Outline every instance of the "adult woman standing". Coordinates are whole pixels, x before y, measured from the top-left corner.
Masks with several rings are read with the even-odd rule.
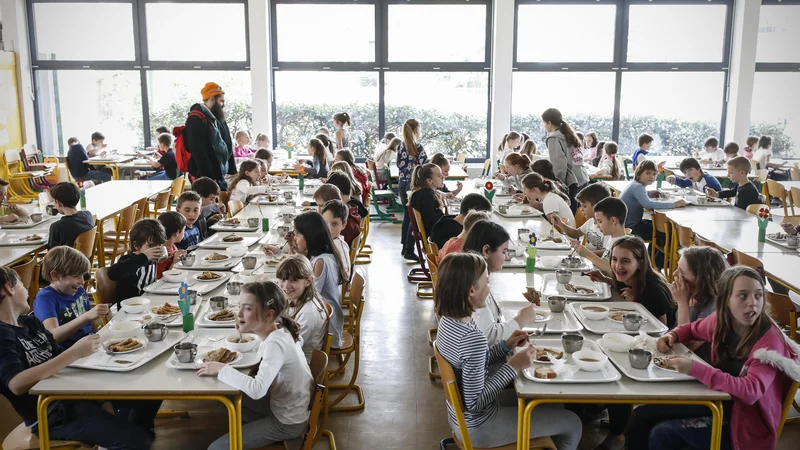
[[[553,108],[549,108],[541,115],[547,133],[546,144],[549,151],[549,159],[554,168],[556,179],[568,187],[571,206],[573,213],[577,210],[578,204],[575,198],[577,194],[588,182],[588,175],[582,165],[575,165],[572,154],[573,149],[582,147],[582,143],[573,130],[563,119],[561,112]]]
[[[408,204],[408,192],[411,188],[412,173],[417,166],[428,162],[428,158],[423,147],[419,142],[421,135],[421,123],[415,119],[408,119],[404,124],[402,130],[402,141],[398,148],[396,164],[399,171],[398,189],[401,202],[405,208]],[[415,252],[409,214],[405,212],[403,219],[401,233],[402,255],[407,259],[417,261],[418,257]]]

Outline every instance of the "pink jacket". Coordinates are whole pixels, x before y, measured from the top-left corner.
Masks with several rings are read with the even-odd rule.
[[[777,327],[772,326],[762,338],[755,344],[742,369],[740,376],[736,377],[727,374],[716,368],[695,362],[689,374],[710,388],[728,393],[733,399],[732,415],[730,421],[733,449],[738,450],[767,450],[775,448],[777,430],[780,420],[783,404],[793,379],[800,380],[800,362],[796,359],[800,353],[800,346],[787,339]],[[706,318],[678,327],[673,330],[680,342],[695,340],[711,342],[713,348],[717,343],[713,342],[714,331],[717,323],[717,317],[715,313]],[[716,357],[712,352],[712,365]]]
[[[249,147],[236,146],[234,150],[234,157],[239,158],[249,158],[256,153]]]

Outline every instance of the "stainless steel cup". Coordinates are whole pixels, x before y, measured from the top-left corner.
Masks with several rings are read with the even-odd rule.
[[[561,338],[562,340],[562,345],[564,349],[565,353],[570,354],[581,350],[583,345],[584,339],[582,335],[574,333],[564,333]]]
[[[256,217],[252,217],[247,219],[248,226],[252,228],[257,227],[258,227],[260,219]]]
[[[183,342],[178,344],[173,347],[176,357],[180,363],[189,363],[194,362],[197,355],[197,344],[187,342]]]
[[[556,313],[560,313],[564,311],[567,302],[567,298],[563,296],[548,296],[548,304],[550,311]]]
[[[634,368],[643,370],[648,368],[652,359],[652,352],[644,349],[637,348],[633,348],[628,351],[628,356],[630,364]]]
[[[624,327],[627,331],[638,331],[646,320],[640,314],[634,313],[628,313],[623,315],[623,320],[622,320]]]
[[[148,341],[152,342],[156,342],[161,341],[166,338],[169,332],[168,328],[165,324],[159,323],[151,323],[143,326],[143,332]]]
[[[556,276],[557,282],[561,284],[565,284],[570,282],[572,277],[572,271],[571,271],[567,269],[561,268],[557,270],[556,271]]]
[[[209,298],[209,300],[212,311],[220,311],[224,309],[228,306],[228,298],[223,296],[217,296]]]
[[[195,255],[193,254],[184,254],[182,258],[181,257],[182,264],[186,267],[191,267],[194,265],[195,261]]]
[[[243,267],[247,270],[253,270],[255,267],[257,263],[257,256],[247,255],[242,258],[242,263]]]
[[[235,281],[227,282],[226,289],[229,295],[239,295],[241,291],[243,284],[242,282]]]

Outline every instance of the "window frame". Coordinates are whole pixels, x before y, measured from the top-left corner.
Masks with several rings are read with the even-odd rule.
[[[279,71],[336,71],[359,72],[376,72],[378,76],[378,119],[380,136],[386,133],[385,76],[386,72],[487,72],[489,76],[486,103],[487,133],[486,158],[490,154],[491,145],[490,138],[491,132],[490,109],[491,90],[492,24],[493,17],[492,0],[271,0],[270,5],[270,37],[271,59],[273,75]],[[304,62],[280,61],[278,53],[277,18],[277,8],[278,4],[312,4],[341,5],[369,4],[375,7],[375,59],[370,62],[326,62],[322,61]],[[388,18],[390,5],[482,5],[486,8],[485,49],[485,60],[474,62],[389,62],[388,56],[389,52],[389,22]],[[273,80],[272,87],[272,100],[271,111],[273,117],[277,118],[276,85]],[[277,141],[277,127],[272,127],[272,143]],[[468,158],[469,162],[483,162],[485,158]]]
[[[791,72],[800,71],[800,61],[791,63],[781,62],[778,63],[774,62],[759,62],[756,55],[756,65],[755,72]],[[762,0],[761,6],[785,6],[789,5],[800,6],[800,0]]]
[[[139,72],[141,88],[144,144],[149,147],[155,142],[151,132],[147,72],[152,71],[168,70],[205,71],[250,71],[249,15],[248,0],[75,0],[27,0],[26,4],[32,75],[35,90],[34,111],[36,118],[37,141],[42,142],[39,97],[39,88],[35,71],[44,70],[56,71],[71,70],[106,70],[110,71],[123,70],[135,70]],[[155,3],[216,4],[241,4],[244,9],[245,42],[246,61],[150,61],[148,54],[148,46],[146,12],[146,5]],[[113,3],[130,4],[132,8],[134,55],[134,61],[56,60],[42,60],[38,58],[38,48],[36,40],[36,26],[34,4],[57,3],[63,4],[78,3]]]
[[[515,0],[515,12],[513,56],[513,71],[540,72],[614,72],[616,76],[612,140],[619,142],[621,113],[622,74],[626,72],[724,72],[722,116],[720,118],[720,135],[725,136],[725,119],[727,112],[727,99],[732,33],[734,0],[708,0],[701,2],[694,0]],[[526,62],[519,62],[517,56],[520,5],[548,5],[546,4],[564,6],[595,5],[616,5],[616,11],[614,49],[614,57],[612,62],[550,62],[546,63]],[[667,62],[628,62],[627,57],[630,16],[630,7],[638,5],[726,5],[725,27],[723,39],[722,62],[671,63]],[[792,2],[800,0],[782,0]]]

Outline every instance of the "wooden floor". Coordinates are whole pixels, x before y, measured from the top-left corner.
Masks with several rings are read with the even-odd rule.
[[[437,450],[441,439],[449,435],[442,386],[430,381],[427,375],[427,361],[432,351],[426,340],[426,331],[433,326],[433,301],[416,299],[413,288],[404,278],[409,267],[400,256],[399,225],[373,223],[369,238],[375,251],[372,264],[362,266],[367,272],[368,292],[363,324],[363,353],[359,382],[366,396],[366,409],[358,413],[339,413],[331,415],[329,429],[334,432],[338,450],[387,450],[404,449]],[[165,408],[190,411],[190,419],[158,419],[155,450],[184,450],[205,449],[214,439],[227,432],[227,421],[224,409],[213,403],[187,402],[166,402]],[[790,424],[785,430],[778,448],[782,450],[795,450],[800,439],[800,424]],[[604,438],[604,429],[594,426],[585,428],[581,449],[591,449]],[[328,444],[320,442],[315,448],[326,449]],[[3,410],[3,419],[8,417]]]

